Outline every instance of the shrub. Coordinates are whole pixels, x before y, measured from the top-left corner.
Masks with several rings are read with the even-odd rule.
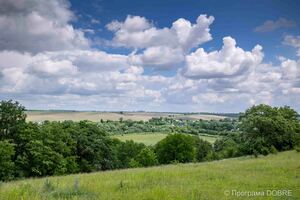
[[[143,149],[142,149],[140,153],[137,155],[135,159],[140,165],[145,167],[157,165],[158,163],[158,161],[156,155],[153,150],[147,147]]]
[[[261,153],[265,156],[269,154],[270,153],[268,148],[264,147],[261,149]]]
[[[214,151],[210,151],[212,152],[209,152],[206,158],[208,161],[219,160],[220,159],[220,155]]]
[[[166,164],[168,164],[175,160],[182,163],[189,162],[193,161],[195,157],[195,142],[194,137],[188,135],[180,134],[171,134],[156,144],[155,149],[155,150],[159,163]]]
[[[203,140],[198,137],[195,137],[196,153],[196,158],[198,161],[202,161],[206,160],[207,155],[212,151],[212,145],[208,142]]]
[[[269,151],[271,151],[269,152],[273,154],[277,154],[278,150],[277,152],[277,149],[273,146],[272,145]]]
[[[131,159],[136,157],[141,151],[141,150],[145,148],[145,145],[141,143],[135,143],[135,142],[131,140],[129,141],[123,142],[119,144],[116,148],[117,148],[117,156],[120,163],[119,166],[121,168],[125,168],[130,167],[130,163]]]
[[[13,178],[14,167],[14,163],[12,159],[15,153],[14,149],[14,145],[10,143],[7,141],[0,141],[0,181],[4,181],[9,180]]]
[[[131,159],[130,160],[128,164],[128,167],[133,168],[143,167],[142,166],[138,161],[137,161],[133,158]]]
[[[227,137],[225,138],[219,139],[215,141],[214,146],[214,150],[219,154],[219,158],[228,158],[237,156],[239,152],[238,148],[238,144],[232,139]]]

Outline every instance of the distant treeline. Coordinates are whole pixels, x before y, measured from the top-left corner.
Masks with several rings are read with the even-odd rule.
[[[47,121],[40,123],[26,122],[25,108],[17,102],[9,101],[1,101],[0,106],[0,180],[4,181],[21,178],[57,175],[134,167],[146,167],[156,165],[174,163],[199,162],[246,155],[254,155],[274,153],[295,148],[300,145],[300,125],[297,119],[298,113],[288,107],[275,108],[265,105],[253,106],[240,116],[238,121],[228,119],[220,121],[207,121],[201,120],[194,122],[173,121],[169,119],[152,119],[148,123],[127,121],[94,123],[89,121],[73,122],[74,121],[54,122]],[[111,137],[109,131],[116,133],[120,131],[125,133],[132,126],[136,128],[138,124],[146,130],[153,128],[162,126],[171,127],[174,134],[169,135],[154,146],[149,146],[131,141],[122,142]],[[182,133],[199,133],[201,129],[219,131],[228,131],[226,135],[219,139],[212,145],[196,136]]]
[[[34,112],[93,112],[112,113],[122,114],[131,113],[158,113],[167,115],[168,114],[171,116],[176,114],[191,115],[195,115],[199,114],[206,115],[214,115],[227,117],[232,118],[237,118],[239,117],[241,113],[224,113],[206,112],[158,112],[150,111],[152,112],[142,111],[129,111],[131,112],[125,111],[105,111],[87,110],[80,111],[76,110],[60,110],[62,109],[56,110],[52,109],[46,110],[41,110],[37,109],[31,110],[33,109],[27,109],[27,111]]]
[[[168,118],[159,117],[161,118],[153,118],[148,121],[141,121],[123,120],[121,117],[119,121],[105,120],[101,120],[100,123],[97,123],[98,127],[110,134],[117,134],[140,133],[162,132],[169,133],[183,133],[192,134],[196,135],[206,133],[204,134],[222,135],[226,135],[230,133],[238,131],[238,119],[232,119],[228,118],[219,120],[179,120]]]
[[[216,113],[204,112],[200,112],[200,114],[207,115],[213,115],[222,116],[230,118],[237,118],[243,113]]]

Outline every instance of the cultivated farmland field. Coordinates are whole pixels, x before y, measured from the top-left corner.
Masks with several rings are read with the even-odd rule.
[[[132,140],[135,142],[143,143],[146,145],[154,145],[161,140],[165,138],[168,134],[164,133],[132,133],[132,134],[114,135],[112,137],[120,139],[121,141]],[[202,139],[211,143],[215,143],[213,142],[220,136],[206,135],[200,135],[199,137]]]
[[[243,157],[203,163],[170,165],[157,167],[119,170],[86,174],[80,174],[57,177],[53,177],[37,179],[29,179],[0,184],[0,200],[14,200],[18,199],[29,200],[54,199],[81,199],[122,200],[126,199],[135,200],[144,200],[148,199],[155,200],[194,200],[207,199],[211,200],[252,199],[300,199],[300,155],[295,151],[289,151],[257,158],[251,157]],[[279,190],[290,190],[290,196],[282,196],[270,195],[270,191],[276,191]],[[260,192],[261,196],[236,196],[245,191]]]
[[[188,114],[174,113],[152,112],[96,112],[66,111],[27,111],[27,121],[31,121],[38,122],[47,120],[52,121],[58,121],[71,120],[73,121],[88,120],[96,122],[101,120],[111,120],[116,121],[120,119],[127,120],[139,121],[141,120],[146,121],[152,118],[167,117],[178,119],[183,119],[196,120],[200,119],[207,120],[216,119],[216,120],[225,118],[224,116],[212,115]]]

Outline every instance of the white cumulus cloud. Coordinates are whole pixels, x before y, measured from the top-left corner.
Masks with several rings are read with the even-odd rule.
[[[284,37],[284,39],[283,44],[288,45],[294,47],[298,49],[297,51],[297,55],[300,56],[300,37],[299,35],[297,36],[288,35]]]
[[[202,48],[197,49],[196,51],[186,56],[186,64],[185,68],[183,72],[186,77],[195,78],[197,79],[202,78],[217,78],[235,76],[240,75],[248,71],[252,67],[259,64],[262,60],[263,57],[262,48],[260,45],[255,46],[251,51],[244,51],[243,49],[236,46],[236,42],[233,38],[229,37],[225,37],[223,40],[223,46],[221,50],[217,51],[213,51],[208,53]]]
[[[158,23],[141,16],[132,16],[128,15],[124,21],[113,21],[105,26],[114,34],[112,40],[107,42],[115,47],[106,52],[95,47],[94,43],[87,38],[84,33],[92,34],[97,32],[86,27],[75,28],[71,23],[77,18],[70,8],[70,3],[66,0],[0,0],[0,99],[17,99],[30,108],[49,109],[85,109],[116,110],[125,109],[129,110],[186,111],[208,111],[231,112],[240,111],[253,104],[268,103],[275,105],[282,105],[287,104],[299,108],[300,88],[300,60],[281,57],[278,65],[263,62],[263,53],[261,45],[257,45],[251,50],[242,49],[232,37],[224,37],[222,49],[208,52],[201,45],[211,40],[210,27],[214,20],[213,16],[199,15],[194,22],[180,17],[169,26],[159,27]],[[292,23],[284,19],[266,23],[266,31],[274,30]],[[287,35],[282,43],[300,49],[299,36]],[[98,19],[91,22],[100,26]],[[158,69],[152,71],[147,68]]]
[[[89,40],[84,37],[84,32],[76,29],[69,23],[74,18],[73,14],[69,9],[69,4],[67,1],[53,0],[50,1],[46,0],[1,0],[0,3],[0,50],[14,50],[37,53],[43,51],[50,51],[79,48],[88,48],[89,44]]]
[[[193,47],[197,46],[212,39],[209,27],[214,21],[214,17],[205,15],[200,15],[197,19],[196,24],[193,24],[189,21],[185,19],[181,18],[175,21],[170,28],[166,27],[162,28],[157,28],[151,23],[146,18],[138,16],[132,16],[128,15],[124,22],[114,21],[106,25],[108,29],[114,32],[113,44],[118,46],[122,46],[136,48],[144,48],[156,46],[166,46],[174,48],[181,48],[184,50],[188,50]]]

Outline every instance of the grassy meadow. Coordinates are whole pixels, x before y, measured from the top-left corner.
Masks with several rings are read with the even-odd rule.
[[[134,142],[143,143],[146,145],[154,145],[161,140],[165,138],[168,134],[164,133],[130,133],[132,134],[114,135],[112,137],[120,139],[121,141],[132,140],[133,140]]]
[[[143,143],[146,145],[154,145],[161,140],[165,138],[168,134],[164,133],[159,133],[135,133],[119,135],[113,135],[112,137],[120,139],[121,141],[132,140],[135,142],[142,143]],[[219,136],[207,135],[199,135],[200,138],[211,143],[214,143],[215,141]]]
[[[4,183],[0,184],[0,200],[14,200],[18,199],[27,200],[56,199],[83,199],[120,200],[128,199],[133,200],[187,200],[210,199],[214,200],[229,199],[300,199],[300,154],[294,150],[256,158],[252,157],[242,157],[210,162],[170,165],[148,168],[127,169],[121,170],[63,176],[35,179],[29,179]],[[290,190],[290,196],[278,196],[267,194],[268,190]],[[243,191],[258,192],[263,196],[241,196]]]

